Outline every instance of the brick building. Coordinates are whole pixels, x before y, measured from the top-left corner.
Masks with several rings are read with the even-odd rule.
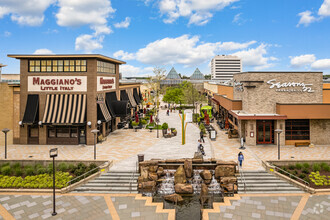
[[[308,142],[319,145],[330,144],[330,105],[327,101],[329,96],[327,85],[323,84],[322,72],[242,72],[234,75],[234,79],[231,85],[217,85],[217,89],[213,88],[215,85],[208,86],[206,90],[210,98],[210,102],[217,106],[221,121],[229,121],[231,128],[237,129],[241,137],[243,137],[248,145],[267,144],[277,144],[277,136],[275,130],[278,129],[282,130],[280,137],[280,142],[289,145],[293,145],[299,142]]]
[[[13,141],[22,144],[94,144],[93,128],[99,130],[98,137],[104,137],[117,128],[118,123],[125,123],[131,115],[132,109],[136,109],[140,101],[139,84],[120,85],[119,80],[119,65],[125,64],[125,62],[101,55],[95,54],[90,54],[86,55],[8,55],[9,57],[20,59],[20,87],[19,140]]]

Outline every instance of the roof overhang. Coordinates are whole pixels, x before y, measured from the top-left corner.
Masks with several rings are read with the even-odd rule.
[[[33,59],[37,58],[38,59],[57,58],[64,58],[68,59],[73,58],[80,58],[84,59],[89,58],[93,58],[108,61],[118,64],[126,64],[126,62],[112,58],[103,55],[97,54],[47,54],[49,55],[43,54],[44,55],[36,54],[8,54],[7,56],[12,58],[21,59],[29,59],[33,58]]]
[[[238,110],[234,111],[233,112],[232,110],[228,112],[233,115],[233,116],[239,120],[283,120],[287,119],[287,117],[286,115],[272,114],[250,114],[243,111]]]

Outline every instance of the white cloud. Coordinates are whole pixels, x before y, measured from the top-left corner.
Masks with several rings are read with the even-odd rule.
[[[103,36],[96,37],[92,35],[84,34],[86,35],[80,35],[80,36],[76,38],[75,45],[75,49],[78,50],[82,50],[86,52],[86,53],[90,53],[94,50],[103,48],[102,44],[103,40]]]
[[[116,52],[113,55],[114,57],[118,59],[129,60],[135,59],[135,54],[133,53],[124,52],[123,50],[120,50]]]
[[[5,31],[4,34],[5,37],[10,37],[11,36],[11,32],[7,31]]]
[[[117,28],[128,28],[128,27],[130,24],[131,19],[128,17],[126,17],[124,21],[117,23],[116,23],[113,25]]]
[[[131,65],[125,64],[127,65],[120,65],[119,68],[119,72],[123,74],[121,75],[124,77],[141,76],[148,76],[153,75],[153,67],[144,67],[146,68],[136,67]]]
[[[274,57],[266,57],[267,51],[266,49],[267,45],[262,43],[258,47],[240,51],[237,52],[232,54],[233,55],[237,56],[242,59],[242,62],[243,66],[254,66],[254,67],[256,70],[265,69],[270,67],[274,65],[273,63],[269,63],[269,61],[273,61],[278,59]]]
[[[0,7],[0,19],[4,17],[6,15],[11,15],[11,20],[16,22],[21,25],[37,26],[42,24],[42,23],[44,19],[44,12],[49,6],[55,2],[55,0],[1,0]]]
[[[34,50],[36,51],[32,54],[54,54],[51,50],[44,48],[40,49]]]
[[[297,68],[312,64],[316,59],[316,58],[314,54],[306,54],[304,55],[297,56],[293,57],[290,57],[290,63],[292,67],[299,67]]]
[[[321,6],[318,11],[318,15],[323,16],[330,16],[330,0],[324,0],[323,4]]]
[[[189,18],[189,24],[203,25],[209,22],[213,15],[214,11],[218,11],[228,6],[234,2],[239,0],[209,0],[205,1],[197,0],[160,0],[158,4],[159,10],[161,14],[168,16],[163,21],[166,23],[172,23],[180,17],[185,17]],[[147,1],[148,3],[151,1]]]
[[[150,43],[145,47],[140,49],[135,53],[131,53],[125,52],[121,50],[114,53],[114,57],[119,58],[126,60],[135,59],[143,63],[151,65],[165,65],[182,64],[186,66],[193,66],[207,62],[220,51],[231,51],[241,49],[245,49],[251,45],[256,43],[256,41],[252,41],[243,43],[231,42],[220,42],[210,43],[200,42],[199,37],[197,36],[182,35],[182,36],[175,38],[164,38]]]
[[[312,14],[312,12],[307,10],[307,11],[302,12],[297,15],[300,16],[300,19],[297,25],[298,28],[301,25],[307,26],[311,23],[317,20],[314,16],[310,15]]]
[[[318,60],[312,63],[311,66],[312,69],[322,70],[326,69],[330,69],[330,59],[321,59],[319,60]]]

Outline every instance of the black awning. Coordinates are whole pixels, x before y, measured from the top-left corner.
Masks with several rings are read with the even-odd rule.
[[[34,95],[28,95],[25,111],[24,116],[22,122],[24,124],[32,124],[37,123],[39,110],[39,96],[36,94],[32,94]]]
[[[125,101],[114,101],[111,103],[114,109],[114,110],[116,117],[125,117],[130,114],[129,101],[127,100]]]
[[[118,100],[117,99],[116,92],[108,92],[110,93],[106,93],[106,98],[105,96],[107,106],[110,113],[112,117],[116,117],[116,116],[113,104],[111,103]]]
[[[141,102],[143,99],[143,98],[140,88],[139,89],[139,95]]]
[[[130,102],[127,92],[125,91],[127,90],[121,90],[120,97],[120,101],[128,101],[130,106],[133,104]]]
[[[134,88],[133,91],[133,95],[135,100],[137,104],[140,104],[141,102],[140,98],[137,91],[137,88]]]

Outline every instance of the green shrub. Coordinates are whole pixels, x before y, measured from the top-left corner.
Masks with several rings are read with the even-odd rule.
[[[151,119],[150,118],[149,116],[145,116],[144,119],[145,120],[147,121]]]
[[[31,176],[35,175],[35,171],[32,167],[28,167],[30,168],[25,169],[25,172],[27,176]]]
[[[11,175],[12,171],[11,167],[8,165],[6,166],[2,166],[1,168],[1,172],[2,174],[7,176]]]
[[[139,122],[137,122],[133,121],[132,124],[133,128],[134,127],[139,125]]]
[[[18,177],[23,175],[23,170],[20,166],[15,168],[14,169],[14,175]]]
[[[168,129],[168,124],[167,123],[163,123],[162,125],[162,129],[165,129],[163,130]]]
[[[299,178],[304,179],[306,178],[306,175],[302,173],[300,175],[299,173]]]
[[[289,170],[294,170],[295,168],[295,166],[294,165],[290,165],[288,166]]]
[[[70,173],[74,173],[73,172],[75,168],[75,165],[73,164],[69,164],[68,166],[68,170]]]
[[[281,168],[285,171],[287,171],[287,168],[285,167]]]
[[[79,162],[77,166],[78,169],[82,169],[86,170],[87,167],[84,163],[80,162]]]
[[[304,168],[302,171],[302,173],[307,174],[311,173],[310,172],[307,168]]]
[[[201,123],[199,126],[200,129],[203,133],[204,135],[206,132],[206,130],[204,124]]]
[[[38,169],[37,168],[37,173],[38,175],[42,174],[47,173],[47,172],[46,168],[42,167]]]
[[[303,166],[303,165],[299,163],[298,162],[295,166],[297,170],[301,170]]]
[[[295,175],[299,174],[298,173],[298,171],[297,170],[293,170],[292,174]]]
[[[330,171],[330,167],[327,163],[323,162],[322,162],[320,166],[321,166],[322,170],[329,172]]]
[[[148,124],[147,123],[147,121],[145,120],[141,120],[141,124],[144,125]]]
[[[46,169],[46,171],[48,174],[52,174],[53,172],[53,164],[52,163],[48,164],[48,165]]]
[[[303,163],[303,167],[307,169],[310,168],[310,164],[308,163]]]
[[[21,168],[21,167],[20,163],[14,163],[11,167],[13,168],[11,169],[15,169],[14,170],[18,168],[18,167]]]
[[[61,163],[59,164],[57,169],[60,171],[65,172],[68,170],[68,167],[66,163]]]
[[[321,168],[320,164],[316,163],[314,164],[313,164],[312,168],[314,172],[320,171],[321,169]]]
[[[88,167],[88,171],[94,169],[98,167],[95,163],[91,163]]]

